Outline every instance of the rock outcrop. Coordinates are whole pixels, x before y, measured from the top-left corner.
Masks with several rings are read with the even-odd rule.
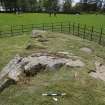
[[[96,60],[95,65],[95,70],[91,72],[90,71],[90,76],[91,76],[97,79],[101,79],[101,80],[105,81],[105,65],[100,63],[101,62],[97,62]]]
[[[17,55],[14,57],[15,58],[11,60],[4,68],[0,73],[0,91],[1,91],[12,83],[14,83],[19,80],[19,79],[18,75],[19,77],[22,73],[21,65],[22,66],[20,63],[22,59],[19,55]]]
[[[30,37],[35,38],[42,37],[42,35],[47,31],[37,30],[32,30],[32,36]]]
[[[58,53],[59,54],[43,53],[37,53],[33,54],[29,56],[25,57],[21,57],[18,55],[7,64],[1,72],[0,75],[0,83],[1,87],[4,86],[5,82],[6,84],[8,80],[12,80],[16,82],[18,82],[20,79],[23,73],[24,74],[27,76],[34,76],[36,74],[41,71],[48,70],[56,70],[60,68],[65,65],[65,66],[72,67],[83,67],[85,65],[80,59],[76,59],[76,58],[72,60],[73,59],[64,55],[64,54],[62,55]]]

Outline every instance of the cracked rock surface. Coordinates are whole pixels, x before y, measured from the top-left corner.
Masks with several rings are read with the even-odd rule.
[[[64,56],[57,54],[41,53],[35,53],[31,55],[26,57],[21,57],[18,55],[7,64],[1,72],[0,74],[0,84],[2,84],[1,86],[5,83],[1,82],[1,81],[10,80],[14,80],[15,82],[19,81],[21,76],[22,76],[23,73],[27,75],[25,76],[32,76],[43,70],[43,71],[46,70],[56,70],[62,67],[62,66],[73,67],[83,67],[85,65],[84,62],[83,62],[79,59],[74,57],[75,59],[76,60],[72,59],[73,57],[72,55],[72,58],[62,55]]]
[[[101,64],[100,62],[96,61],[95,64],[95,69],[96,67],[95,72],[91,72],[90,75],[91,76],[97,79],[101,79],[101,80],[105,81],[105,65]]]

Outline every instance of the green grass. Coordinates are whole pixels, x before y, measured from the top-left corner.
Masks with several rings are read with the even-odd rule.
[[[101,28],[102,24],[104,28],[103,29],[103,33],[105,33],[105,15],[102,15],[98,14],[100,15],[90,14],[75,15],[67,14],[58,14],[57,17],[52,16],[51,18],[49,15],[49,14],[30,13],[25,13],[20,15],[12,14],[5,14],[1,13],[0,16],[0,31],[2,32],[2,36],[9,35],[13,32],[12,34],[14,34],[14,35],[22,32],[22,26],[20,25],[25,24],[24,29],[24,31],[32,31],[32,24],[36,24],[40,24],[41,29],[43,29],[43,23],[50,23],[50,24],[48,25],[50,26],[49,28],[47,24],[46,26],[45,24],[47,30],[51,30],[51,28],[52,24],[51,23],[55,23],[60,23],[59,26],[55,26],[54,24],[54,28],[58,28],[57,31],[61,29],[60,24],[61,26],[61,22],[65,23],[63,25],[69,26],[68,22],[71,22],[71,30],[72,32],[73,30],[72,28],[73,26],[72,22],[73,23],[77,23],[77,24],[75,24],[75,29],[76,33],[78,31],[77,27],[78,29],[78,24],[79,22],[81,24],[80,27],[81,27],[83,32],[81,33],[84,33],[83,28],[84,30],[84,26],[86,23],[87,27],[85,28],[88,28],[91,32],[92,28],[91,26],[94,26],[94,33],[93,37],[99,37],[99,36],[101,32],[100,26]],[[66,30],[69,31],[68,27],[64,28],[63,26],[63,30],[66,31]],[[91,35],[90,34],[86,35],[86,36],[90,38]],[[11,24],[12,26],[12,30],[11,32]],[[99,33],[95,33],[95,31],[97,32]],[[36,25],[34,25],[35,28]],[[97,39],[98,38],[94,39],[97,40]]]
[[[105,27],[105,15],[99,15],[91,14],[93,15],[88,14],[78,15],[73,15],[67,14],[69,15],[65,14],[66,15],[62,14],[57,15],[57,17],[51,16],[53,17],[49,17],[49,15],[47,14],[31,13],[29,13],[25,14],[27,13],[19,15],[13,14],[0,14],[0,25],[2,26],[7,25],[11,25],[15,24],[13,25],[20,24],[33,24],[46,23],[50,23],[55,22],[53,23],[60,22],[69,22],[67,21],[72,22],[74,22],[84,24],[86,24],[90,26],[93,25],[96,27],[100,27],[100,25],[104,25]]]
[[[0,57],[1,55],[0,60],[1,61],[3,62],[0,62],[0,70],[10,59],[11,58],[17,54],[18,53],[22,51],[23,51],[24,48],[26,43],[27,43],[29,36],[27,35],[28,36],[24,35],[23,36],[9,37],[4,38],[0,38]]]
[[[24,84],[23,82],[19,83],[16,85],[12,85],[8,88],[5,89],[0,95],[0,105],[105,105],[105,82],[101,81],[102,80],[97,80],[89,76],[88,71],[95,68],[93,63],[97,60],[101,61],[105,59],[105,48],[97,44],[96,43],[81,39],[77,37],[58,33],[53,33],[49,32],[44,35],[44,37],[48,39],[48,42],[44,43],[34,39],[31,39],[29,35],[24,35],[5,38],[1,38],[0,41],[0,55],[1,53],[0,62],[0,69],[2,69],[5,64],[18,53],[25,56],[34,52],[47,51],[51,52],[66,51],[73,54],[74,55],[81,57],[81,60],[85,62],[85,64],[86,64],[84,68],[70,68],[64,67],[56,71],[50,71],[42,72],[31,78],[30,82],[28,84]],[[58,97],[58,102],[54,102],[51,97],[44,96],[40,95],[47,92],[63,92],[67,93],[67,96],[62,97]],[[92,49],[92,54],[88,54],[81,51],[80,50],[81,47],[88,47]],[[33,49],[26,50],[25,48],[28,43],[29,42],[33,45]],[[78,73],[79,80],[75,79],[74,75],[77,71]]]
[[[55,52],[62,51],[66,51],[82,58],[80,59],[85,62],[86,66],[83,68],[77,69],[79,68],[70,68],[64,67],[59,70],[55,71],[43,72],[40,73],[36,76],[31,78],[31,80],[29,84],[20,83],[16,85],[13,85],[8,88],[5,89],[0,95],[0,105],[105,105],[105,82],[101,81],[102,80],[97,80],[89,76],[88,73],[89,70],[95,69],[94,64],[95,61],[97,60],[101,61],[105,61],[105,48],[93,42],[87,41],[88,40],[83,40],[74,36],[67,35],[56,33],[49,33],[51,32],[47,33],[45,38],[48,38],[49,41],[46,43],[41,43],[34,39],[32,40],[28,34],[26,34],[19,36],[0,38],[0,70],[8,63],[10,59],[11,59],[17,54],[23,55],[24,56],[34,52],[46,51]],[[89,26],[93,26],[97,28],[98,28],[102,25],[105,26],[105,15],[99,15],[91,14],[93,15],[88,14],[78,15],[66,15],[60,14],[55,17],[54,16],[50,17],[49,16],[48,14],[29,13],[27,14],[16,15],[14,14],[0,14],[0,28],[4,27],[4,29],[8,29],[8,25],[29,24],[49,23],[64,22],[73,22],[77,23],[86,24]],[[67,93],[67,96],[62,97],[58,97],[58,102],[54,102],[51,97],[45,97],[41,96],[42,93],[46,93],[47,92],[63,92]],[[87,54],[83,52],[80,51],[80,48],[85,46],[92,49],[92,54]],[[33,48],[29,50],[24,49],[29,42],[33,44]],[[75,72],[78,72],[79,76],[79,80],[74,79]]]

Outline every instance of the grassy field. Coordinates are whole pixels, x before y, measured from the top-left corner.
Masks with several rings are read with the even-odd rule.
[[[94,62],[97,60],[101,62],[105,62],[105,48],[93,42],[88,41],[71,35],[67,35],[59,33],[54,33],[48,32],[44,37],[48,39],[47,43],[37,41],[39,40],[32,39],[30,38],[30,34],[26,34],[18,36],[0,38],[0,70],[8,63],[10,59],[11,59],[17,54],[19,54],[23,56],[31,54],[35,52],[39,52],[44,51],[54,52],[65,51],[73,54],[74,55],[81,57],[81,60],[85,62],[85,64],[86,64],[84,68],[70,68],[64,67],[56,71],[50,71],[42,72],[31,78],[30,82],[26,84],[22,82],[21,82],[16,85],[12,85],[4,90],[0,95],[0,105],[105,105],[105,82],[101,81],[102,80],[97,80],[89,76],[88,71],[96,69],[95,68]],[[11,14],[0,14],[0,23],[1,27],[5,27],[9,25],[28,24],[50,23],[55,22],[53,23],[60,22],[69,22],[67,21],[74,22],[83,24],[87,24],[88,26],[92,26],[92,25],[98,28],[102,25],[105,26],[105,16],[103,15],[94,15],[96,14],[90,15],[86,14],[80,15],[64,15],[60,14],[55,17],[53,16],[51,17],[47,14],[28,13],[30,14],[23,14],[19,15]],[[63,92],[67,93],[67,96],[62,97],[58,97],[58,102],[53,101],[51,97],[45,97],[40,94],[45,93],[47,92]],[[89,54],[85,53],[79,50],[83,47],[88,47],[93,50],[91,54]],[[28,50],[25,49],[28,44],[29,43],[30,43],[34,46],[32,49]],[[74,77],[75,73],[78,73],[79,79],[79,80]]]
[[[30,82],[26,84],[22,83],[22,82],[16,85],[12,85],[8,88],[5,89],[0,95],[0,105],[105,105],[105,82],[101,81],[102,80],[97,80],[89,76],[88,71],[91,70],[95,69],[94,63],[96,60],[100,61],[105,58],[105,48],[97,44],[96,43],[81,39],[77,37],[63,34],[55,33],[48,32],[44,37],[48,39],[48,43],[40,42],[36,39],[31,39],[29,35],[24,35],[5,38],[1,38],[0,41],[0,69],[2,69],[5,64],[18,53],[21,55],[26,55],[30,54],[34,52],[47,51],[53,52],[66,51],[73,54],[74,55],[81,57],[81,60],[85,62],[85,67],[81,68],[70,68],[64,67],[56,71],[50,71],[42,72],[31,78]],[[68,95],[63,97],[58,97],[58,102],[53,101],[51,97],[44,96],[40,95],[47,92],[64,92]],[[90,54],[85,53],[79,50],[83,47],[87,47],[91,48],[93,52]],[[31,48],[33,49],[27,50],[25,48],[29,42],[35,47]],[[79,80],[75,78],[74,77],[74,76],[77,71],[79,78]]]
[[[83,24],[87,24],[89,26],[94,25],[92,26],[99,27],[101,26],[99,25],[104,25],[105,27],[105,15],[99,15],[91,14],[93,15],[88,14],[78,15],[73,15],[67,14],[69,15],[60,14],[56,16],[58,17],[51,16],[53,17],[49,17],[49,15],[47,14],[31,13],[26,13],[28,14],[15,15],[17,14],[0,14],[0,25],[2,26],[7,25],[11,25],[15,24],[13,25],[20,24],[33,24],[46,23],[50,23],[55,22],[53,23],[60,22],[74,22]]]

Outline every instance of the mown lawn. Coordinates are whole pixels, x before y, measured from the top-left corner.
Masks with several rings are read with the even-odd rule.
[[[81,57],[81,60],[85,62],[85,67],[81,68],[72,68],[64,67],[56,71],[50,71],[42,72],[31,78],[30,82],[25,84],[24,82],[21,82],[16,85],[12,85],[8,88],[7,88],[1,93],[0,94],[0,105],[105,105],[105,82],[101,81],[102,80],[97,80],[89,76],[88,71],[91,70],[95,69],[94,62],[97,60],[101,62],[102,59],[105,59],[105,48],[93,42],[87,41],[71,35],[67,35],[58,33],[54,33],[48,32],[47,34],[42,37],[48,38],[48,42],[40,42],[36,39],[31,39],[29,35],[24,35],[5,38],[0,38],[0,69],[2,69],[7,62],[18,53],[19,54],[24,56],[35,52],[45,51],[54,52],[65,51],[73,54],[74,55]],[[42,93],[46,93],[47,92],[65,92],[67,95],[63,97],[58,97],[58,102],[56,102],[51,98],[53,97],[42,96]],[[83,47],[88,47],[92,49],[92,53],[90,54],[85,53],[79,50]],[[25,48],[29,42],[30,43],[34,46],[32,47],[34,48],[27,50]],[[75,78],[75,73],[78,73],[78,79]]]
[[[48,14],[31,13],[26,13],[24,14],[19,15],[13,14],[0,14],[0,23],[1,27],[5,25],[11,25],[15,24],[13,25],[20,24],[33,24],[46,23],[50,23],[55,22],[53,23],[60,22],[74,22],[84,24],[86,24],[90,26],[92,25],[96,27],[100,27],[100,25],[104,25],[105,27],[105,15],[101,15],[100,13],[99,15],[91,14],[93,15],[89,14],[74,15],[68,14],[69,15],[65,14],[58,14],[57,17],[52,16],[51,18]]]

